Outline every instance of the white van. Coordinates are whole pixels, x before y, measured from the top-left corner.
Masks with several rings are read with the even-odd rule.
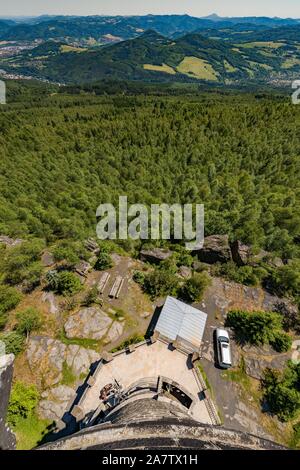
[[[227,331],[223,329],[217,329],[216,332],[216,339],[217,353],[219,366],[225,369],[229,369],[232,365],[231,354],[230,342],[229,335]]]

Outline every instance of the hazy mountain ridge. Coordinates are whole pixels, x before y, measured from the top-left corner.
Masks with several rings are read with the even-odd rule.
[[[99,41],[108,34],[119,37],[123,39],[133,38],[148,29],[154,29],[159,33],[167,36],[171,36],[179,32],[185,33],[200,29],[218,29],[226,26],[231,27],[236,24],[251,24],[252,28],[257,28],[262,26],[266,28],[300,24],[298,20],[290,19],[250,17],[240,18],[222,18],[214,15],[204,18],[198,18],[187,15],[148,15],[144,16],[89,16],[85,17],[67,16],[45,16],[34,18],[22,19],[22,21],[11,21],[9,30],[3,33],[0,29],[0,40],[30,40],[41,39],[46,40],[67,37],[75,40],[92,38],[96,41]]]

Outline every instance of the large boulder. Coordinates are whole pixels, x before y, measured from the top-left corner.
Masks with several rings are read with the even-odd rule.
[[[204,241],[204,245],[202,249],[198,250],[197,253],[199,260],[204,263],[213,264],[217,262],[226,263],[232,259],[230,246],[229,243],[229,239],[227,235],[211,235],[213,236],[206,237]]]
[[[232,260],[239,266],[250,265],[254,267],[259,265],[262,261],[272,267],[277,268],[283,266],[283,262],[280,258],[272,256],[271,253],[261,249],[258,253],[253,253],[253,250],[251,246],[244,244],[241,241],[237,240],[231,244]]]
[[[96,307],[88,307],[90,308],[85,308],[74,314],[68,319],[64,326],[65,331],[67,338],[71,338],[90,339],[99,340],[105,336],[112,323],[112,319],[104,312],[100,308]]]
[[[14,247],[19,245],[23,243],[23,240],[21,239],[14,239],[9,237],[5,235],[0,235],[0,243],[4,244],[7,247]]]
[[[47,251],[46,251],[42,254],[41,259],[42,265],[45,267],[50,267],[54,265],[55,264],[55,260],[53,254]]]
[[[75,376],[79,378],[81,374],[88,374],[91,364],[99,360],[99,354],[92,350],[86,349],[76,345],[67,345],[57,340],[44,336],[36,336],[29,340],[27,351],[27,359],[31,370],[37,378],[40,387],[46,389],[55,385],[59,385],[63,378],[63,370],[66,365],[71,368]]]
[[[191,277],[192,277],[192,269],[186,266],[181,266],[179,269],[178,273],[181,278],[188,279]]]
[[[124,328],[124,322],[119,322],[115,321],[112,325],[106,337],[105,343],[106,341],[107,345],[108,343],[116,341],[122,336]]]
[[[76,396],[76,392],[71,388],[67,386],[63,385],[58,386],[45,391],[41,395],[41,399],[38,410],[40,415],[45,419],[56,421],[62,419],[64,415],[69,409]]]
[[[264,356],[266,357],[246,355],[244,357],[245,371],[247,375],[255,379],[260,380],[263,378],[265,370],[269,368],[280,370],[283,370],[286,364],[290,357],[289,355],[285,354],[278,354],[274,352],[272,356]]]
[[[46,291],[42,293],[42,295],[41,300],[47,304],[48,304],[49,312],[49,313],[53,315],[58,316],[60,312],[60,307],[59,307],[57,299],[54,293],[50,291]]]
[[[247,245],[244,244],[238,240],[235,240],[231,245],[231,249],[233,261],[239,266],[243,266],[247,264],[248,264],[251,254],[251,247]]]
[[[148,262],[158,264],[167,259],[173,254],[170,250],[157,248],[152,248],[154,249],[145,250],[141,250],[140,255],[140,259],[145,262]]]

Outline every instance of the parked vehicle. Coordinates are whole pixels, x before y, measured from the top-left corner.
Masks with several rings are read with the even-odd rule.
[[[216,332],[216,340],[217,354],[219,366],[225,369],[229,369],[232,365],[231,352],[229,335],[227,331],[223,329],[217,329]]]

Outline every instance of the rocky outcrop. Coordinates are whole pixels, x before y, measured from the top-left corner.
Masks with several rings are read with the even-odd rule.
[[[85,308],[74,314],[68,319],[64,326],[65,332],[67,337],[70,338],[90,339],[99,340],[104,337],[107,333],[112,323],[112,319],[104,312],[100,308],[96,307],[88,307],[90,308]]]
[[[64,385],[60,385],[60,386],[52,388],[43,392],[41,395],[41,399],[38,410],[40,415],[45,419],[56,421],[60,420],[69,409],[74,400],[76,396],[76,392],[71,388]]]
[[[231,245],[232,259],[238,266],[242,266],[249,265],[254,267],[259,265],[262,261],[271,266],[272,267],[277,268],[283,266],[283,262],[280,258],[272,256],[271,253],[261,249],[258,253],[254,253],[252,247],[248,245],[244,244],[238,240],[235,240]]]
[[[231,245],[231,249],[233,261],[239,266],[243,266],[247,264],[248,264],[250,256],[251,256],[251,250],[250,246],[244,244],[238,240],[235,240]]]
[[[38,336],[30,339],[27,350],[27,358],[30,368],[34,373],[38,380],[40,387],[44,389],[51,387],[60,383],[63,378],[63,370],[65,365],[72,369],[75,376],[79,378],[81,374],[88,374],[91,364],[99,360],[99,354],[92,350],[86,349],[77,345],[67,345],[57,340],[43,336]]]
[[[4,235],[0,235],[0,243],[1,243],[8,247],[14,247],[19,245],[24,241],[21,239],[14,239]]]
[[[54,293],[50,291],[48,291],[42,293],[42,301],[48,304],[49,308],[49,313],[53,315],[58,316],[60,312],[60,309],[56,298]]]
[[[115,321],[112,325],[106,337],[106,339],[105,341],[107,344],[114,341],[118,340],[123,333],[124,329],[124,322],[119,322]]]
[[[140,253],[140,259],[145,262],[148,262],[158,264],[163,261],[169,258],[172,254],[173,253],[169,250],[156,248],[154,248],[150,250],[142,250]]]
[[[205,238],[203,248],[197,251],[197,254],[200,261],[205,263],[212,264],[217,263],[215,262],[226,263],[232,259],[231,251],[229,243],[229,239],[227,235],[213,235]]]
[[[47,251],[43,253],[41,259],[42,265],[45,267],[50,267],[54,265],[55,263],[54,257],[53,254]]]
[[[290,358],[290,356],[286,354],[282,355],[274,353],[272,356],[268,356],[262,357],[264,356],[252,355],[248,354],[243,356],[244,358],[245,370],[246,374],[255,379],[260,380],[263,376],[266,368],[271,368],[281,370],[283,370],[287,362]]]
[[[191,268],[185,266],[181,266],[178,273],[182,278],[187,279],[191,277],[192,276],[192,272]]]

